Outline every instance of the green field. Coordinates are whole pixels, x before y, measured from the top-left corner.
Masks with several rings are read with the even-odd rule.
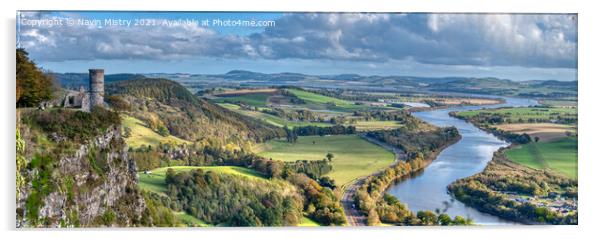
[[[304,216],[298,226],[303,227],[310,227],[321,226],[320,224],[309,218]]]
[[[343,100],[336,98],[328,96],[318,94],[302,90],[296,89],[288,89],[288,91],[292,93],[299,98],[309,103],[315,103],[322,104],[333,103],[337,105],[338,106],[345,106],[354,105],[354,103],[349,101]]]
[[[546,105],[548,105],[558,107],[576,107],[578,106],[578,102],[575,98],[575,100],[547,100],[547,99],[541,101],[541,104]]]
[[[212,225],[207,223],[195,217],[184,212],[176,212],[174,213],[177,219],[184,225],[181,226],[192,227],[210,227],[214,225]]]
[[[244,110],[240,106],[232,104],[226,103],[219,103],[219,105],[223,107],[241,114],[249,116],[263,121],[267,123],[278,127],[282,127],[286,125],[290,127],[296,127],[312,125],[317,126],[333,126],[329,123],[315,122],[291,121],[272,115],[261,112],[256,111]]]
[[[298,89],[286,89],[292,93],[299,98],[305,101],[307,103],[302,105],[305,108],[312,110],[328,110],[342,112],[350,112],[354,110],[365,109],[370,108],[370,106],[362,105],[357,105],[353,102],[332,97],[318,94]]]
[[[515,162],[537,169],[549,169],[562,174],[568,177],[576,179],[577,177],[577,147],[578,143],[576,137],[568,137],[556,141],[533,143],[522,145],[517,148],[506,151],[506,154],[509,159]]]
[[[525,123],[530,119],[550,120],[554,119],[558,116],[574,118],[577,119],[577,108],[550,108],[528,107],[517,107],[515,108],[485,109],[459,112],[457,114],[464,117],[471,117],[476,116],[480,114],[497,114],[508,118],[514,122],[516,122],[521,118]]]
[[[245,104],[250,106],[261,107],[265,107],[267,106],[267,102],[268,98],[273,94],[263,93],[249,93],[251,94],[246,94],[234,96],[231,96],[221,97],[215,100],[214,101],[218,103],[233,102],[241,102]]]
[[[376,121],[357,121],[356,123],[352,124],[351,125],[355,126],[357,130],[362,131],[370,131],[387,129],[391,129],[398,128],[402,126],[404,126],[398,121],[378,121],[374,120]]]
[[[160,144],[158,143],[174,142],[177,144],[190,144],[190,142],[179,138],[174,136],[163,136],[157,133],[151,129],[147,127],[145,123],[135,118],[126,115],[122,115],[122,129],[128,126],[131,130],[131,136],[126,138],[125,137],[126,144],[130,147],[136,148],[143,145],[150,145],[154,146]]]
[[[217,173],[224,173],[236,175],[241,175],[249,178],[261,180],[267,180],[264,176],[257,172],[253,170],[247,168],[232,166],[174,166],[170,167],[165,167],[152,170],[150,174],[138,173],[139,179],[139,187],[144,190],[157,193],[165,193],[166,189],[166,185],[164,180],[167,169],[171,168],[175,170],[175,172],[189,171],[195,169],[200,169],[209,171],[213,171]]]
[[[332,136],[301,136],[296,143],[288,143],[283,140],[274,140],[259,146],[256,150],[259,155],[277,160],[287,161],[306,160],[322,160],[328,152],[334,153],[333,166],[333,171],[328,174],[339,185],[344,185],[359,177],[366,176],[390,165],[394,160],[394,154],[381,147],[367,141],[356,135],[336,135]]]

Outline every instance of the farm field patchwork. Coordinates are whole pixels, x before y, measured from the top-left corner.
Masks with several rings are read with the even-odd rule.
[[[514,108],[507,108],[493,109],[479,110],[465,111],[457,113],[459,116],[468,117],[478,116],[480,114],[494,114],[502,116],[509,119],[510,121],[514,123],[522,121],[526,123],[529,119],[536,120],[554,120],[559,116],[577,119],[577,108],[554,108],[532,107],[516,107]]]
[[[523,124],[517,123],[519,124],[505,124],[495,125],[496,128],[506,131],[519,134],[525,133],[530,135],[532,138],[537,137],[542,141],[550,141],[566,137],[566,132],[575,133],[576,130],[574,126],[561,124],[547,123],[533,123]]]
[[[529,143],[529,144],[519,146],[516,148],[506,151],[506,156],[512,161],[537,169],[549,169],[574,179],[577,179],[577,152],[578,142],[576,137],[567,137],[559,140],[548,142]]]
[[[267,143],[263,144],[256,148],[256,153],[264,157],[290,162],[298,160],[322,160],[328,152],[334,154],[334,158],[332,162],[333,167],[333,171],[326,175],[335,180],[337,185],[344,185],[350,182],[356,178],[369,175],[389,165],[394,162],[394,154],[381,147],[367,141],[356,135],[335,135],[331,136],[301,136],[296,143],[289,143],[283,140],[274,140]]]
[[[246,110],[243,109],[239,106],[234,104],[224,103],[219,103],[219,105],[223,107],[241,114],[261,120],[278,127],[289,126],[289,127],[306,126],[310,125],[317,126],[332,126],[332,124],[323,122],[315,122],[293,121],[287,120],[277,116],[268,114],[262,112]]]
[[[318,94],[311,92],[298,89],[286,89],[292,93],[300,99],[304,100],[306,103],[298,106],[313,110],[329,110],[343,112],[350,112],[354,110],[365,109],[370,108],[375,109],[377,108],[365,105],[357,105],[353,102],[332,97]]]

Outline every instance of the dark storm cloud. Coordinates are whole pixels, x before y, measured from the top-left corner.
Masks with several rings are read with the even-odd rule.
[[[184,26],[132,28],[120,27],[96,28],[92,27],[36,28],[22,27],[20,40],[22,45],[40,60],[51,61],[105,59],[142,59],[175,60],[199,57],[208,57],[275,59],[323,59],[351,61],[385,62],[391,60],[409,60],[429,64],[499,66],[553,67],[576,68],[576,52],[577,44],[576,15],[519,15],[497,14],[320,14],[288,14],[277,20],[275,27],[268,27],[264,31],[246,36],[220,34],[214,30],[197,26]]]

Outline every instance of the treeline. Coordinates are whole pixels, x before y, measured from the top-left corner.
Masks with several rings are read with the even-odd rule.
[[[388,195],[382,195],[390,185],[396,181],[408,176],[412,173],[422,169],[444,148],[460,139],[460,135],[456,127],[436,128],[429,130],[418,130],[421,125],[420,121],[411,121],[409,116],[405,121],[414,122],[414,126],[410,128],[404,127],[397,129],[368,132],[367,136],[377,139],[404,151],[408,160],[398,162],[392,166],[372,176],[367,177],[354,196],[355,203],[368,218],[368,225],[377,225],[382,222],[400,225],[460,225],[471,224],[472,222],[461,217],[451,218],[445,214],[438,215],[429,211],[425,211],[414,214],[403,204],[393,197]]]
[[[436,214],[430,211],[420,211],[415,214],[410,211],[407,207],[394,197],[388,194],[383,194],[392,183],[405,177],[416,171],[423,169],[426,165],[425,161],[420,155],[408,161],[401,161],[373,176],[368,177],[359,188],[354,196],[355,205],[367,216],[367,220],[368,225],[378,225],[382,223],[386,223],[398,225],[465,225],[472,224],[472,222],[457,215],[453,220],[446,214]]]
[[[139,170],[150,170],[161,167],[178,166],[239,166],[251,168],[261,173],[270,177],[281,177],[285,178],[289,175],[296,173],[302,173],[313,179],[318,181],[321,185],[333,188],[334,182],[325,175],[332,171],[333,167],[331,163],[333,155],[327,156],[322,160],[299,160],[292,162],[285,162],[267,159],[243,150],[230,150],[218,147],[213,147],[207,146],[200,148],[193,146],[161,144],[156,147],[141,147],[129,150],[129,156],[135,160]]]
[[[310,136],[317,135],[321,136],[330,135],[335,135],[354,134],[357,132],[355,126],[345,126],[341,125],[329,126],[326,127],[309,125],[307,126],[302,126],[294,127],[293,129],[289,129],[288,126],[284,126],[283,129],[285,132],[287,142],[293,143],[297,141],[298,136]]]
[[[305,109],[291,110],[284,110],[280,108],[267,108],[261,110],[261,112],[272,115],[292,121],[315,122],[325,122],[325,119],[321,115],[310,110]]]
[[[372,110],[368,111],[354,111],[352,116],[359,117],[363,120],[368,121],[374,120],[387,121],[406,121],[408,117],[410,117],[408,112],[400,110],[387,111],[383,110]]]
[[[502,130],[500,130],[496,128],[488,127],[487,130],[496,136],[504,139],[509,142],[519,144],[526,144],[532,142],[532,138],[528,134],[524,133],[520,134],[509,132]]]
[[[409,158],[413,158],[413,154],[422,154],[427,155],[436,150],[447,145],[448,143],[456,140],[461,137],[457,129],[453,127],[438,128],[431,130],[412,130],[405,127],[391,130],[372,131],[367,133],[367,136],[389,144],[402,150],[407,153]]]
[[[298,97],[293,93],[289,92],[291,91],[286,90],[286,88],[292,88],[301,90],[305,90],[304,89],[296,87],[284,87],[279,90],[280,94],[288,98],[290,103],[299,105],[302,104],[306,104],[305,100],[302,99]]]
[[[309,177],[315,180],[321,180],[325,183],[320,183],[321,185],[326,186],[333,187],[334,183],[333,183],[328,179],[322,179],[322,177],[332,171],[333,167],[329,160],[325,158],[326,159],[320,160],[298,160],[294,162],[285,162],[285,168],[288,169],[290,168],[293,172],[306,174]]]
[[[288,226],[297,225],[302,217],[302,199],[298,192],[291,186],[286,184],[273,182],[265,182],[258,180],[249,180],[236,175],[220,174],[211,171],[205,172],[199,169],[188,172],[175,173],[172,169],[168,169],[165,179],[168,195],[178,206],[189,214],[211,224],[224,224],[228,226]]]
[[[267,159],[242,150],[229,150],[217,147],[205,147],[196,149],[192,146],[179,146],[175,148],[169,145],[163,145],[155,148],[150,147],[131,149],[129,154],[135,159],[140,170],[149,170],[161,166],[187,165],[192,166],[238,166],[250,168],[263,174],[270,178],[287,180],[300,189],[300,193],[304,196],[303,207],[308,216],[323,225],[341,225],[345,223],[344,213],[339,201],[339,196],[333,189],[334,181],[321,175],[326,173],[331,166],[325,162],[311,162],[296,164],[286,164],[281,161]],[[306,173],[313,174],[317,181],[306,175]],[[179,159],[174,161],[173,156]]]
[[[495,127],[489,126],[489,124],[500,124],[505,121],[502,119],[498,120],[494,117],[487,120],[479,116],[473,117],[468,117],[457,114],[457,112],[449,112],[450,116],[465,120],[492,134],[509,142],[517,144],[526,144],[532,142],[532,138],[528,134],[524,133],[520,134],[510,132],[499,129]]]
[[[470,177],[458,180],[448,186],[449,192],[453,194],[455,198],[464,203],[481,211],[493,214],[509,220],[530,223],[559,224],[577,224],[577,211],[576,204],[572,206],[567,204],[561,205],[567,213],[562,214],[557,210],[552,210],[546,206],[523,198],[538,198],[544,200],[557,200],[561,198],[577,198],[577,181],[546,171],[531,169],[511,162],[504,157],[502,151],[497,151],[494,156],[494,160],[491,161],[483,172]]]
[[[350,126],[338,125],[325,127],[309,125],[307,126],[302,126],[294,127],[292,130],[293,133],[299,136],[308,136],[317,135],[321,136],[330,135],[334,135],[355,134],[356,130],[355,126]]]

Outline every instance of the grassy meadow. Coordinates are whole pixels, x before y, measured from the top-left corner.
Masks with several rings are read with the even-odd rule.
[[[357,130],[362,131],[385,130],[398,128],[404,125],[399,122],[400,121],[378,121],[374,120],[372,121],[358,121],[351,125],[355,126]]]
[[[367,141],[356,135],[335,135],[331,136],[301,136],[296,143],[289,143],[283,140],[274,140],[256,147],[256,151],[259,155],[276,160],[288,161],[305,160],[322,160],[328,152],[334,154],[334,158],[332,164],[334,169],[327,176],[333,178],[338,185],[343,185],[348,183],[356,178],[369,175],[391,164],[394,160],[394,154],[381,147]]]
[[[180,226],[191,227],[210,227],[214,225],[212,225],[207,223],[195,217],[184,212],[174,212],[175,215],[182,225]]]
[[[125,137],[126,144],[130,147],[136,148],[143,145],[150,145],[154,146],[160,143],[170,142],[174,142],[177,144],[190,144],[191,142],[171,135],[167,136],[163,136],[154,131],[146,126],[146,124],[140,120],[126,115],[122,115],[122,129],[126,129],[124,128],[127,127],[131,129],[131,136],[126,138]]]
[[[537,169],[548,169],[559,173],[571,178],[577,179],[577,148],[578,142],[576,137],[566,137],[559,140],[547,142],[530,143],[525,145],[521,145],[516,148],[506,151],[506,156],[512,161]]]

